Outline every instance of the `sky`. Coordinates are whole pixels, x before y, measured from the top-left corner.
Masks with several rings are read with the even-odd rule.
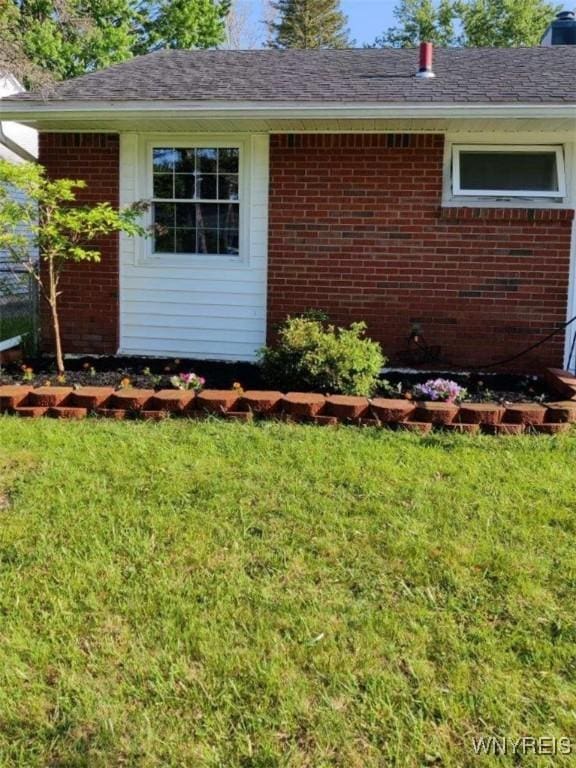
[[[392,12],[397,0],[341,0],[342,10],[348,17],[351,36],[356,42],[356,46],[360,47],[365,43],[370,43],[386,29],[395,24]]]

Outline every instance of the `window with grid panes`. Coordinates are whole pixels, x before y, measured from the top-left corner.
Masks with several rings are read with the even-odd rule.
[[[238,256],[239,249],[239,149],[235,147],[154,147],[153,152],[153,200],[154,254],[216,254]]]

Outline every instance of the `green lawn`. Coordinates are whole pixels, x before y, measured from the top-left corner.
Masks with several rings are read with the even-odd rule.
[[[471,738],[483,735],[576,736],[576,438],[420,436],[367,430],[207,422],[121,423],[91,419],[81,423],[0,418],[0,767],[39,767],[350,768],[449,766],[569,766],[574,757],[474,757]]]

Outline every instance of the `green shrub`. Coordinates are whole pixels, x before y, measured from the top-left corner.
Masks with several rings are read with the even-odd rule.
[[[371,395],[376,387],[379,373],[386,361],[379,344],[365,337],[366,326],[364,322],[353,323],[347,328],[338,328],[323,321],[322,314],[288,317],[279,328],[276,344],[272,347],[264,347],[260,352],[260,360],[265,380],[283,391],[308,389],[316,391],[354,395]]]

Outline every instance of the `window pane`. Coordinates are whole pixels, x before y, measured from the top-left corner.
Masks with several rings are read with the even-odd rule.
[[[238,255],[239,251],[239,239],[237,230],[219,230],[219,253],[222,254]]]
[[[491,190],[536,192],[541,191],[558,191],[558,182],[555,153],[547,152],[467,152],[460,152],[460,187],[465,190]]]
[[[153,215],[154,224],[164,227],[174,227],[175,221],[175,217],[174,204],[170,203],[156,203],[154,206],[154,217]]]
[[[218,195],[219,199],[226,200],[238,200],[238,175],[222,175],[218,177],[219,190]]]
[[[239,223],[239,206],[235,203],[219,204],[219,227],[223,229],[238,229]]]
[[[152,213],[154,227],[153,248],[156,253],[199,254],[216,254],[239,255],[239,209],[238,198],[239,176],[239,150],[235,148],[188,147],[176,148],[161,147],[153,149],[153,196],[156,200]]]
[[[238,173],[239,167],[239,151],[235,148],[222,148],[218,150],[219,162],[219,173]]]
[[[196,205],[193,203],[176,203],[175,206],[176,227],[193,228],[196,226]]]
[[[216,229],[218,226],[218,204],[214,203],[214,204],[209,203],[207,204],[197,204],[196,209],[197,222],[199,227],[210,229]]]
[[[175,177],[175,189],[174,196],[178,199],[193,199],[195,196],[195,176],[191,174],[177,174]]]
[[[217,195],[217,186],[216,181],[218,177],[215,175],[203,175],[197,177],[196,197],[200,199],[216,199]]]
[[[193,254],[196,253],[196,229],[176,229],[176,253],[189,253]]]
[[[153,151],[153,162],[154,172],[165,172],[173,170],[176,156],[176,151],[172,148],[155,148]]]
[[[156,232],[154,236],[154,253],[174,253],[174,229],[166,229],[160,232]]]
[[[200,253],[214,254],[218,253],[218,231],[214,229],[202,228],[198,228],[197,247],[197,252]]]
[[[175,149],[175,169],[176,173],[194,173],[195,169],[195,149],[180,149]]]
[[[216,149],[208,148],[198,148],[196,151],[197,158],[196,169],[198,173],[217,173],[217,162],[218,152]]]
[[[153,181],[153,193],[155,198],[173,198],[174,195],[173,190],[173,174],[155,174]]]

